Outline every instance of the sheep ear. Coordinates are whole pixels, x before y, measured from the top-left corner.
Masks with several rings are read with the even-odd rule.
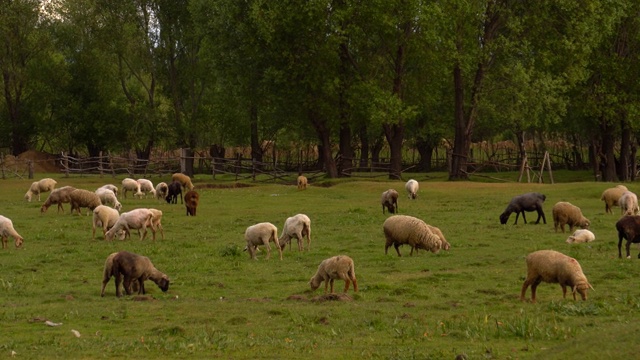
[[[575,294],[577,290],[577,286],[574,286],[572,287],[573,291],[572,289],[572,294]]]

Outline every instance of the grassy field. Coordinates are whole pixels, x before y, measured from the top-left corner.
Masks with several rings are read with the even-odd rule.
[[[640,326],[637,246],[633,246],[632,259],[617,259],[616,214],[605,214],[600,195],[610,184],[580,181],[574,173],[558,174],[555,179],[573,181],[553,184],[497,183],[482,179],[472,182],[444,182],[438,174],[414,175],[422,183],[417,201],[407,200],[402,183],[378,180],[327,182],[300,192],[293,186],[264,184],[244,187],[217,187],[203,176],[194,181],[202,197],[197,217],[186,217],[184,206],[160,203],[152,199],[123,199],[124,212],[141,206],[162,209],[165,238],[107,242],[101,237],[91,240],[91,217],[74,215],[57,213],[54,206],[41,215],[39,201],[28,203],[22,198],[31,180],[0,180],[0,213],[12,219],[16,230],[25,238],[24,249],[11,248],[0,251],[0,357],[31,358],[187,358],[452,359],[463,353],[469,359],[580,359],[629,358],[638,354],[633,337]],[[554,249],[577,258],[594,288],[586,302],[563,298],[558,284],[540,284],[537,304],[518,300],[526,270],[524,256],[538,249]],[[381,212],[380,193],[389,188],[400,190],[399,213],[415,216],[441,228],[453,248],[434,255],[423,251],[410,257],[408,247],[401,248],[404,257],[398,257],[392,247],[385,256],[382,224],[388,215]],[[165,294],[151,282],[147,283],[148,296],[115,297],[114,282],[109,282],[105,297],[99,297],[104,259],[112,252],[125,250],[149,256],[157,268],[171,276],[171,287]],[[267,261],[263,250],[253,262],[244,251],[243,232],[248,225],[268,221],[281,228],[286,218],[297,213],[306,213],[312,220],[311,252],[285,249],[282,262],[274,255]],[[349,292],[354,301],[312,301],[324,287],[312,294],[307,283],[323,259],[343,253],[354,258],[360,292]],[[564,241],[569,234],[554,233],[551,206],[558,201],[572,201],[591,220],[596,242],[571,246]],[[513,195],[537,190],[547,195],[545,209],[548,224],[534,225],[535,213],[528,213],[529,224],[513,225],[514,215],[504,227],[497,219]],[[106,183],[120,184],[121,178],[57,178],[58,186],[69,185],[92,190]],[[63,324],[56,327],[45,326],[45,320]],[[631,191],[638,191],[636,184],[627,184]]]

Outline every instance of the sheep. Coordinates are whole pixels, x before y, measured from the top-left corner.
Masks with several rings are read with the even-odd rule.
[[[97,194],[88,190],[80,189],[76,189],[69,194],[70,201],[71,207],[71,213],[72,215],[75,209],[80,216],[81,214],[81,208],[84,207],[88,208],[92,212],[97,206],[102,205],[100,198]]]
[[[135,194],[135,196],[140,196],[138,197],[142,198],[142,196],[147,197],[147,194],[151,194],[155,199],[156,195],[156,190],[153,184],[150,180],[146,179],[138,179],[136,180],[140,186],[140,194]]]
[[[122,205],[118,200],[116,194],[111,190],[107,188],[101,187],[95,191],[95,194],[99,197],[102,204],[108,204],[112,205],[113,208],[119,211],[122,209]]]
[[[167,204],[168,203],[169,203],[177,204],[177,200],[179,194],[180,196],[181,204],[183,204],[183,199],[182,195],[181,184],[175,181],[168,185],[168,193],[166,197]]]
[[[172,181],[175,182],[179,182],[185,189],[189,190],[193,190],[194,186],[192,182],[190,177],[184,174],[180,173],[174,173],[172,176]]]
[[[353,282],[354,291],[357,292],[358,288],[355,272],[354,261],[349,256],[343,255],[339,255],[323,260],[320,264],[314,276],[310,279],[309,284],[312,290],[315,291],[320,286],[323,281],[325,282],[325,292],[326,294],[330,284],[330,292],[334,293],[334,279],[341,279],[345,281],[344,294],[348,291],[351,282]]]
[[[258,245],[264,244],[267,248],[267,255],[266,259],[270,259],[271,248],[269,242],[274,242],[280,254],[280,260],[282,260],[282,249],[279,243],[276,226],[268,222],[263,222],[247,227],[244,235],[247,245],[246,249],[248,250],[251,259],[256,260],[256,252]]]
[[[527,272],[527,276],[523,284],[520,297],[521,301],[525,301],[525,296],[527,288],[531,285],[532,302],[536,303],[536,290],[538,285],[543,281],[549,283],[559,283],[562,288],[563,294],[563,298],[566,298],[566,286],[571,287],[574,300],[576,300],[576,291],[580,294],[583,300],[587,300],[587,292],[589,288],[593,289],[583,272],[581,267],[577,260],[554,250],[538,250],[526,256]]]
[[[409,179],[405,185],[405,188],[408,194],[409,199],[416,199],[417,197],[417,193],[419,189],[419,184],[416,180],[412,179]]]
[[[614,187],[604,190],[601,196],[601,200],[605,202],[605,213],[612,213],[613,206],[617,206],[620,198],[625,191],[628,191],[627,187],[623,185],[618,185]]]
[[[110,254],[105,263],[105,267],[103,273],[103,279],[101,292],[101,296],[104,297],[105,288],[111,277],[115,277],[116,296],[121,298],[122,294],[120,287],[122,280],[124,289],[127,295],[131,295],[132,291],[132,282],[138,281],[138,294],[145,294],[144,281],[150,279],[156,283],[163,293],[169,289],[170,280],[167,275],[156,269],[148,257],[124,251],[120,251],[114,255]]]
[[[189,216],[196,216],[196,212],[199,202],[199,193],[195,191],[191,190],[184,195],[184,202],[186,209],[186,215]]]
[[[93,227],[92,232],[92,239],[95,239],[95,232],[97,227],[102,227],[103,231],[103,236],[106,236],[106,232],[115,225],[120,216],[119,212],[115,209],[105,205],[101,205],[96,207],[93,211],[93,219],[92,223]]]
[[[308,184],[308,180],[305,176],[301,175],[297,177],[297,189],[300,190],[304,190],[306,189]]]
[[[130,235],[130,229],[138,229],[140,236],[140,240],[144,240],[147,232],[146,230],[148,226],[154,231],[152,220],[153,214],[149,209],[139,208],[141,209],[135,209],[121,214],[114,226],[105,233],[105,240],[112,240],[119,231],[124,230],[126,235]]]
[[[628,216],[624,216],[616,222],[616,228],[618,232],[618,240],[619,238],[618,246],[619,258],[622,258],[622,254],[621,250],[622,244],[622,240],[626,238],[626,251],[627,259],[630,259],[630,247],[631,243],[640,243],[640,215],[632,215]],[[638,254],[638,258],[640,258],[640,254]]]
[[[162,220],[163,212],[160,210],[154,208],[150,208],[147,210],[150,210],[152,214],[151,222],[152,228],[152,240],[156,241],[155,240],[156,236],[156,231],[160,230],[162,238],[162,240],[164,240],[164,236],[163,227],[161,222]]]
[[[567,238],[566,242],[570,244],[573,243],[583,243],[590,242],[595,240],[595,236],[590,230],[584,229],[577,229],[572,235]]]
[[[71,186],[65,186],[60,188],[54,189],[49,195],[41,207],[41,213],[46,212],[49,207],[54,204],[57,204],[58,213],[62,210],[64,214],[64,210],[62,204],[71,202],[69,196],[72,191],[76,190],[76,188]]]
[[[165,182],[161,182],[156,185],[156,191],[155,195],[156,199],[160,200],[164,200],[167,197],[168,193],[168,186]]]
[[[389,189],[382,193],[381,202],[383,214],[385,213],[385,208],[388,208],[389,213],[393,214],[398,211],[398,205],[397,200],[399,196],[398,192],[393,189]]]
[[[118,187],[115,185],[111,184],[107,184],[98,188],[97,190],[104,189],[112,191],[117,197],[118,194]]]
[[[427,224],[427,226],[431,232],[437,236],[440,240],[442,244],[441,248],[447,251],[450,250],[450,245],[444,236],[441,230],[437,227]]]
[[[122,195],[126,200],[126,196],[128,191],[132,191],[134,193],[134,197],[139,196],[140,198],[143,194],[140,189],[140,184],[135,180],[131,178],[126,178],[122,180]]]
[[[310,218],[304,214],[297,214],[297,215],[287,218],[284,224],[281,236],[279,239],[280,246],[283,250],[288,242],[291,249],[291,239],[296,237],[298,245],[298,250],[303,251],[304,249],[303,240],[305,236],[307,240],[307,250],[310,250]]]
[[[113,267],[113,259],[118,253],[116,252],[111,254],[107,257],[107,258],[105,262],[103,273],[103,279],[108,276],[108,277],[107,284],[109,280],[113,273],[112,269]],[[138,281],[134,281],[130,283],[131,287],[130,292],[138,292],[139,290],[139,285]],[[101,292],[101,296],[104,296],[104,290],[106,286],[106,284],[105,287],[103,287]]]
[[[38,196],[38,201],[41,201],[41,196],[40,196],[42,192],[46,192],[53,191],[57,183],[54,179],[48,178],[44,178],[32,183],[29,189],[24,196],[25,200],[31,202],[33,194]]]
[[[636,215],[640,212],[640,208],[638,206],[638,196],[634,193],[629,191],[625,191],[619,199],[619,204],[623,215]]]
[[[554,222],[554,230],[557,232],[559,226],[564,234],[564,225],[566,224],[570,226],[570,232],[572,232],[576,226],[580,227],[584,229],[588,229],[590,223],[588,219],[584,217],[579,207],[567,202],[558,202],[553,206],[552,211]]]
[[[385,246],[385,255],[388,251],[388,248],[393,244],[399,256],[401,256],[399,249],[400,245],[407,244],[411,246],[411,256],[413,253],[414,249],[425,249],[437,254],[442,247],[442,243],[438,236],[429,229],[424,221],[414,217],[403,215],[393,215],[385,220],[383,227],[386,241]]]
[[[540,193],[535,192],[527,193],[513,197],[502,214],[500,216],[500,221],[502,225],[506,224],[511,214],[515,212],[516,213],[515,226],[521,213],[525,224],[527,223],[525,212],[537,211],[538,216],[536,224],[539,224],[540,219],[543,219],[544,224],[546,224],[546,218],[543,209],[543,204],[546,199],[546,196]]]
[[[8,218],[4,216],[0,215],[0,235],[2,242],[2,249],[8,248],[8,237],[10,236],[14,238],[14,243],[16,248],[20,248],[23,245],[24,239],[21,235],[20,236],[14,228],[12,221]]]

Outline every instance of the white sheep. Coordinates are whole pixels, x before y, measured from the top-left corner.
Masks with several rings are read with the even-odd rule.
[[[70,193],[77,189],[71,186],[65,186],[60,188],[54,189],[49,195],[41,207],[41,211],[42,213],[46,212],[49,207],[54,204],[57,204],[58,212],[62,211],[65,212],[61,204],[70,202]]]
[[[281,236],[279,239],[280,246],[283,250],[288,242],[291,249],[291,242],[292,238],[296,238],[298,245],[298,250],[303,251],[304,249],[303,240],[305,236],[307,240],[307,250],[310,250],[310,241],[311,243],[310,234],[311,231],[310,226],[310,220],[308,216],[304,214],[297,214],[297,215],[287,218],[284,224]]]
[[[305,176],[301,175],[297,177],[297,186],[298,190],[304,190],[306,189],[308,184],[308,180]]]
[[[387,254],[388,248],[393,244],[399,256],[401,256],[399,249],[400,245],[407,244],[411,246],[411,256],[413,253],[414,249],[424,249],[436,253],[443,247],[442,242],[438,236],[432,232],[424,221],[414,217],[403,215],[393,215],[385,220],[383,227],[386,241],[385,244],[385,254]]]
[[[569,225],[571,233],[576,226],[580,227],[584,229],[588,229],[590,223],[588,219],[584,217],[579,207],[576,206],[568,202],[558,202],[553,206],[552,211],[554,222],[554,230],[557,232],[559,226],[564,234],[565,231],[564,226]]]
[[[105,240],[112,240],[119,231],[124,230],[125,232],[125,237],[130,235],[130,229],[137,229],[140,234],[140,241],[145,239],[147,232],[146,230],[149,226],[154,232],[152,221],[153,213],[148,209],[140,208],[142,209],[135,209],[121,214],[114,226],[105,233]]]
[[[577,229],[572,235],[567,238],[566,242],[570,244],[573,243],[582,243],[591,242],[595,240],[595,236],[590,230],[584,229]]]
[[[88,190],[80,189],[76,189],[69,194],[71,209],[71,213],[72,215],[75,209],[80,216],[81,214],[81,208],[85,207],[92,211],[98,206],[102,204],[100,199],[98,195]]]
[[[147,194],[151,194],[155,199],[156,195],[156,190],[153,184],[150,180],[146,179],[138,179],[136,180],[140,186],[140,190],[141,194],[136,194],[136,196],[138,196],[142,198],[142,196],[147,197]]]
[[[180,173],[175,173],[173,174],[172,175],[172,181],[175,182],[179,182],[185,189],[192,190],[194,189],[194,186],[192,182],[190,177],[184,174]]]
[[[156,185],[156,189],[155,198],[161,201],[165,201],[166,198],[168,194],[168,184],[164,182],[161,182]]]
[[[134,179],[130,178],[126,178],[122,180],[122,189],[121,193],[125,200],[126,199],[126,195],[128,191],[132,191],[134,193],[134,197],[139,196],[141,197],[143,194],[140,189],[140,184]]]
[[[411,179],[409,180],[408,180],[405,186],[409,199],[416,199],[417,197],[417,193],[419,189],[419,184],[416,180],[412,179]]]
[[[96,189],[98,190],[102,189],[106,189],[112,191],[117,197],[118,193],[118,189],[119,190],[117,186],[113,184],[106,184]]]
[[[41,201],[41,196],[40,198],[41,193],[46,192],[53,191],[57,183],[54,179],[48,178],[44,178],[40,180],[32,183],[29,189],[26,193],[24,197],[30,203],[33,195],[38,195],[38,201]]]
[[[399,196],[398,192],[394,189],[389,189],[382,193],[381,202],[383,214],[385,213],[385,207],[392,215],[398,211],[398,205],[397,201]]]
[[[101,203],[105,205],[109,204],[115,209],[119,211],[122,209],[122,205],[118,200],[116,195],[112,190],[105,188],[101,187],[95,191],[95,193],[100,199]]]
[[[2,242],[2,248],[8,248],[8,237],[10,236],[14,238],[15,247],[18,248],[23,245],[24,238],[20,235],[17,232],[14,228],[12,221],[8,218],[4,216],[0,215],[0,235]]]
[[[604,190],[601,196],[601,200],[605,202],[605,213],[612,213],[612,208],[618,205],[618,202],[623,193],[628,190],[626,186],[622,185],[618,185],[614,187]]]
[[[101,292],[101,296],[104,296],[105,288],[111,277],[115,277],[116,296],[121,297],[120,284],[123,280],[123,286],[127,295],[131,295],[133,287],[133,283],[138,282],[138,294],[145,294],[144,281],[149,279],[155,282],[162,292],[166,292],[169,287],[170,281],[167,275],[157,270],[148,257],[124,251],[117,252],[119,253],[109,255],[105,263],[105,267],[103,273],[103,280]]]
[[[93,211],[92,230],[92,239],[95,239],[95,232],[97,227],[102,227],[104,236],[109,229],[113,227],[120,217],[120,213],[116,209],[109,207],[105,205],[101,205],[96,207]]]
[[[164,240],[164,235],[162,223],[163,212],[161,210],[153,208],[151,208],[147,209],[152,212],[151,224],[152,234],[152,240],[154,240],[155,242],[156,236],[156,231],[160,231],[161,232],[162,240]]]
[[[619,200],[619,204],[621,209],[622,215],[637,215],[640,211],[638,204],[638,198],[636,194],[630,191],[624,191]]]
[[[280,254],[280,260],[282,260],[282,249],[279,243],[276,226],[267,222],[263,222],[247,227],[244,236],[247,245],[246,249],[248,250],[251,259],[256,259],[256,251],[259,245],[265,244],[267,251],[267,255],[266,259],[270,259],[271,248],[269,242],[274,242]]]
[[[309,284],[312,290],[315,291],[320,286],[323,281],[325,282],[325,293],[327,293],[330,284],[330,292],[334,293],[334,279],[341,279],[345,281],[344,294],[348,291],[351,282],[353,282],[354,290],[356,293],[358,291],[358,287],[353,260],[349,256],[343,255],[339,255],[323,260],[320,264],[314,276],[310,279]]]
[[[536,303],[536,291],[537,287],[541,282],[554,283],[559,283],[562,288],[563,294],[563,298],[566,298],[566,287],[569,286],[572,290],[574,300],[576,300],[576,291],[580,294],[583,300],[587,300],[587,291],[589,288],[593,289],[583,272],[581,267],[577,260],[554,250],[540,250],[529,254],[526,258],[527,270],[527,277],[523,284],[520,299],[524,301],[527,288],[531,285],[532,302]]]

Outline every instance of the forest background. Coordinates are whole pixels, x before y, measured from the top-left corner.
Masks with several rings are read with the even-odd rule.
[[[131,153],[144,160],[159,151],[208,149],[212,157],[223,157],[235,148],[249,148],[251,158],[261,162],[268,152],[314,148],[315,166],[331,177],[347,176],[354,165],[378,161],[383,147],[388,153],[389,178],[400,178],[407,148],[419,152],[415,170],[432,171],[434,150],[444,148],[448,155],[447,171],[449,180],[468,179],[473,144],[513,143],[519,164],[531,146],[539,151],[559,144],[573,154],[567,167],[592,169],[604,181],[633,180],[637,171],[636,150],[639,139],[640,3],[634,0],[551,0],[529,1],[499,0],[327,0],[323,1],[207,0],[137,0],[116,2],[101,0],[2,0],[0,8],[0,66],[3,95],[0,105],[0,150],[17,156],[27,150],[97,156],[102,152]]]

